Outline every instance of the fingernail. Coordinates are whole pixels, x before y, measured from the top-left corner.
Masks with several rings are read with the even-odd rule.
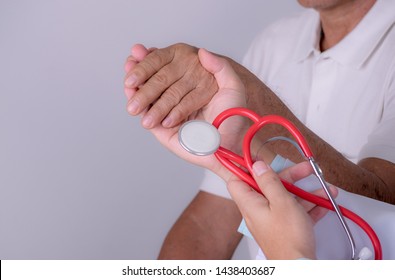
[[[125,81],[125,86],[130,87],[136,86],[135,85],[135,81],[136,83],[137,77],[133,74],[129,76]]]
[[[252,167],[253,169],[253,171],[256,176],[260,176],[262,175],[269,170],[269,168],[265,162],[261,161],[258,161],[254,163]]]
[[[143,127],[147,128],[151,128],[153,122],[153,118],[149,115],[147,115],[143,117],[142,123]]]
[[[133,115],[137,113],[139,108],[139,104],[138,101],[134,100],[129,104],[127,109],[129,113]]]

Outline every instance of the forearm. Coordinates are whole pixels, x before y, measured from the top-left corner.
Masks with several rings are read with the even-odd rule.
[[[335,185],[339,186],[348,191],[390,203],[395,204],[395,188],[393,176],[388,175],[388,171],[394,171],[392,164],[380,160],[380,165],[384,168],[378,168],[374,164],[362,162],[358,165],[353,163],[347,159],[340,153],[310,130],[298,120],[295,116],[273,92],[256,77],[239,64],[232,62],[232,65],[238,73],[242,80],[246,88],[247,96],[247,106],[259,114],[262,115],[274,114],[283,116],[295,124],[304,136],[309,144],[317,161],[322,169],[326,180]],[[268,147],[274,152],[295,162],[301,161],[302,157],[295,151],[294,147],[283,141],[277,141],[268,144]],[[293,138],[287,130],[279,126],[269,126],[258,133],[258,138],[264,141],[268,138],[279,135]],[[383,171],[387,168],[387,172]]]

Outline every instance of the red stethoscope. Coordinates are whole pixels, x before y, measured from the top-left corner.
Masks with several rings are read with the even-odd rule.
[[[283,184],[288,191],[301,198],[322,207],[326,208],[335,212],[346,234],[350,244],[351,250],[351,259],[356,259],[356,254],[355,243],[352,235],[344,217],[348,218],[360,227],[367,235],[370,239],[374,250],[375,259],[378,260],[382,259],[382,251],[380,241],[377,235],[368,223],[355,213],[341,206],[338,206],[331,194],[323,176],[321,169],[315,161],[310,148],[305,139],[295,125],[283,117],[275,115],[260,116],[254,112],[245,108],[231,108],[223,112],[216,117],[212,124],[202,121],[189,121],[182,125],[179,131],[179,142],[189,152],[196,155],[208,155],[213,153],[220,162],[233,173],[259,193],[262,193],[258,185],[251,175],[253,162],[250,150],[251,141],[255,134],[267,124],[277,124],[283,126],[292,134],[307,160],[311,165],[319,181],[327,196],[326,199],[303,190],[286,181],[281,180]],[[253,121],[253,124],[246,133],[242,145],[242,156],[220,146],[220,138],[218,129],[225,120],[233,116],[241,116],[246,117]]]

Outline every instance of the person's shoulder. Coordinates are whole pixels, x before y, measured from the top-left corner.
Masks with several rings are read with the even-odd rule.
[[[268,76],[268,71],[272,72],[275,68],[292,59],[295,54],[295,47],[306,41],[307,42],[319,24],[319,17],[318,13],[312,10],[305,10],[305,11],[286,18],[279,19],[268,26],[254,38],[244,58],[243,63],[248,69],[263,79]]]

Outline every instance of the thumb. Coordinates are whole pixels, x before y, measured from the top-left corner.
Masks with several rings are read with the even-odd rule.
[[[243,85],[240,79],[228,61],[224,58],[216,55],[210,52],[205,49],[199,49],[198,55],[200,62],[205,69],[209,72],[213,74],[216,79],[219,88],[223,88],[232,89],[238,91],[243,91]]]
[[[278,175],[267,165],[262,161],[258,161],[253,164],[253,168],[254,178],[259,186],[263,194],[269,201],[269,203],[276,203],[276,201],[282,201],[290,195],[283,185]]]

